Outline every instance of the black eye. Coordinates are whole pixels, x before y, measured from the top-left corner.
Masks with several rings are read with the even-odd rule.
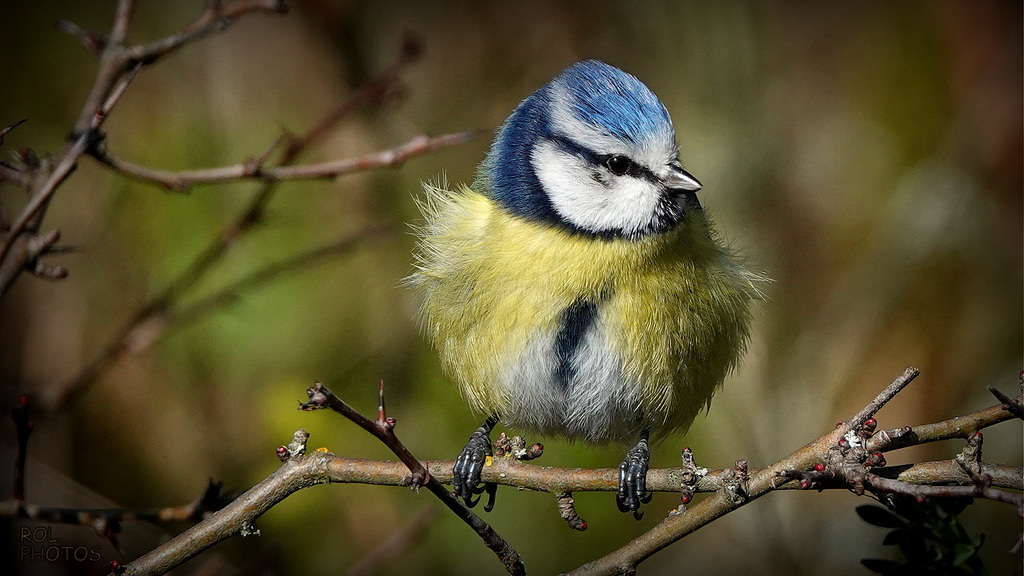
[[[620,176],[626,174],[632,166],[632,162],[628,157],[621,155],[614,155],[609,157],[605,160],[605,164],[612,173]]]

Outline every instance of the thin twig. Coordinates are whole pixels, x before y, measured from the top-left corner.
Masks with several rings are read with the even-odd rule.
[[[1003,405],[995,405],[985,409],[939,422],[879,431],[869,438],[866,443],[866,451],[871,452],[886,452],[909,446],[944,440],[961,438],[965,439],[983,428],[1012,419],[1016,416]]]
[[[38,220],[44,208],[49,202],[59,186],[67,179],[77,166],[78,160],[92,144],[96,132],[134,77],[136,69],[121,80],[104,100],[102,105],[95,109],[86,130],[81,133],[64,153],[48,178],[39,189],[34,191],[29,201],[18,218],[3,236],[3,241],[0,245],[0,295],[6,292],[19,273],[34,255],[26,251],[21,258],[16,259],[16,267],[7,263],[7,257],[13,245],[27,230],[38,228]]]
[[[207,2],[206,7],[198,19],[190,25],[177,33],[143,45],[135,46],[127,50],[126,56],[133,61],[150,64],[170,54],[176,50],[213,32],[224,31],[242,16],[257,12],[283,14],[287,12],[287,4],[282,0],[239,0],[224,5],[220,2]]]
[[[1021,395],[1015,398],[1011,398],[999,390],[992,386],[987,386],[988,390],[1002,403],[1004,407],[1016,417],[1020,419],[1024,419],[1024,400]],[[1022,377],[1024,377],[1024,372],[1022,372]]]
[[[922,501],[928,498],[981,498],[1013,504],[1019,511],[1024,505],[1024,496],[1018,492],[1010,492],[1000,489],[993,484],[992,477],[985,475],[966,474],[969,482],[965,485],[945,485],[913,484],[899,479],[887,478],[866,467],[858,466],[841,466],[822,470],[801,471],[791,470],[784,473],[786,477],[801,481],[801,488],[810,489],[838,488],[850,490],[859,495],[867,491],[877,494],[893,494],[907,496]]]
[[[27,458],[28,441],[34,426],[34,422],[28,418],[29,400],[27,396],[22,396],[17,404],[12,408],[11,413],[16,429],[17,443],[17,450],[14,469],[14,501],[23,502],[25,497],[25,469]]]
[[[394,62],[365,86],[355,91],[339,105],[325,114],[321,119],[299,137],[286,135],[284,149],[277,166],[289,166],[312,146],[318,143],[347,116],[366,106],[386,103],[396,92],[400,73],[417,51],[408,40]],[[154,309],[175,299],[198,282],[227,251],[230,247],[262,221],[266,207],[274,196],[279,186],[280,182],[264,182],[256,190],[247,206],[240,213],[233,223],[225,228],[162,293],[152,300],[146,308]]]
[[[279,165],[291,165],[301,152],[315,146],[331,133],[342,120],[354,112],[367,106],[396,100],[403,94],[399,82],[400,74],[423,54],[423,49],[420,40],[409,34],[403,37],[397,56],[382,71],[354,92],[341,104],[328,112],[302,135],[290,139]]]
[[[39,166],[40,162],[30,150],[25,150],[14,152],[17,159],[17,167],[0,160],[0,183],[6,182],[13,182],[18,186],[30,190],[32,179],[32,174]],[[29,120],[23,119],[0,129],[0,147],[4,142],[6,136],[17,127]],[[2,206],[0,204],[0,234],[9,229],[10,225]]]
[[[75,36],[86,50],[95,55],[99,54],[107,44],[108,40],[105,35],[88,31],[73,22],[62,20],[58,20],[56,24],[57,29],[68,34]]]
[[[146,522],[156,524],[176,524],[184,522],[193,523],[200,521],[230,502],[233,496],[222,494],[220,483],[211,481],[202,495],[191,503],[181,506],[141,509],[124,509],[120,508],[96,509],[44,506],[32,504],[17,498],[0,502],[0,517],[13,518],[24,518],[50,524],[80,525],[89,527],[99,534],[104,536],[117,531],[120,524],[126,522]]]
[[[909,367],[888,386],[871,402],[847,423],[850,429],[861,425],[869,418],[873,416],[887,403],[915,379],[921,373],[916,367]]]
[[[30,182],[30,175],[19,169],[4,162],[0,161],[0,183],[6,182],[10,182],[21,188],[29,188]],[[5,229],[10,224],[5,221],[0,223],[0,229]]]
[[[722,489],[677,513],[668,517],[651,529],[614,552],[576,569],[569,574],[607,575],[633,573],[640,562],[667,546],[720,517],[773,490],[790,481],[781,478],[786,472],[794,470],[807,470],[824,460],[827,453],[837,445],[842,438],[853,430],[859,428],[919,374],[915,368],[909,368],[885,389],[853,418],[781,460],[765,468],[749,474],[738,490]]]
[[[184,324],[207,315],[212,311],[223,307],[235,301],[242,292],[268,283],[283,275],[293,273],[337,259],[341,255],[349,253],[366,242],[378,240],[392,231],[390,226],[383,224],[369,226],[324,245],[295,255],[249,273],[227,286],[210,295],[177,310],[169,310],[162,316],[168,321]]]
[[[101,140],[99,129],[108,114],[140,67],[152,63],[182,46],[214,30],[222,29],[242,15],[255,11],[285,12],[284,2],[273,0],[240,0],[222,8],[219,2],[209,3],[200,19],[181,33],[144,46],[127,49],[125,45],[134,9],[134,0],[119,0],[115,10],[110,33],[104,40],[93,43],[99,60],[97,72],[74,127],[70,141],[59,156],[54,167],[41,181],[38,189],[32,190],[30,198],[20,215],[6,233],[0,233],[0,296],[4,295],[23,270],[37,268],[28,265],[38,256],[25,249],[24,236],[37,232],[47,207],[58,187],[67,179],[77,166],[78,160]],[[88,48],[89,44],[77,26],[66,24],[62,28],[78,36]],[[23,180],[30,184],[36,179],[29,177]],[[51,273],[43,276],[60,276]]]
[[[197,186],[252,180],[268,182],[333,179],[357,172],[397,166],[414,156],[467,142],[478,134],[474,130],[433,137],[421,134],[396,147],[353,158],[306,165],[265,167],[258,163],[249,161],[234,165],[205,169],[170,171],[141,166],[119,159],[100,149],[91,151],[91,155],[98,161],[120,174],[139,181],[159,185],[168,190],[179,192],[186,192]]]
[[[283,462],[281,467],[220,510],[153,550],[124,566],[122,573],[129,576],[155,575],[164,574],[217,543],[236,535],[248,536],[260,534],[255,525],[256,519],[291,494],[301,489],[331,481],[329,468],[330,456],[321,452],[305,455],[305,442],[309,435],[300,429],[289,448],[282,447],[278,450]]]
[[[135,310],[118,332],[99,353],[60,388],[62,397],[49,404],[50,409],[63,406],[68,398],[76,397],[137,343],[139,335],[161,333],[166,316],[184,294],[202,280],[239,240],[261,223],[266,209],[278,190],[280,181],[268,181],[260,184],[249,201],[232,223],[228,224],[165,288]],[[308,130],[299,136],[284,135],[284,147],[277,166],[289,166],[312,146],[318,143],[344,119],[365,106],[387,103],[398,95],[399,75],[420,52],[418,44],[407,37],[395,59],[384,71],[328,112]],[[148,329],[157,325],[161,330],[153,331]]]
[[[343,402],[321,383],[317,383],[307,391],[311,400],[299,406],[306,411],[321,408],[330,408],[349,419],[381,441],[398,457],[411,473],[409,485],[425,487],[439,499],[459,518],[468,524],[497,556],[511,575],[525,574],[525,568],[519,555],[490,525],[478,517],[437,480],[428,470],[398,439],[394,432],[395,420],[386,416],[384,405],[383,382],[381,386],[377,420],[370,420]]]
[[[118,338],[91,364],[50,399],[50,406],[55,408],[73,403],[95,377],[125,352],[139,352],[146,349],[172,325],[182,327],[236,301],[241,293],[266,284],[284,275],[331,261],[357,248],[366,242],[380,239],[390,231],[389,225],[371,225],[324,245],[305,251],[251,272],[217,291],[186,306],[176,307],[176,301],[169,301],[166,305],[146,308],[144,314],[130,324],[131,329]]]
[[[0,145],[2,145],[4,141],[4,137],[14,129],[18,126],[28,121],[27,119],[23,119],[1,129],[0,130]]]

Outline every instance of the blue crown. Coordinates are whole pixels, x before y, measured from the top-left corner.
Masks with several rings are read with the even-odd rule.
[[[573,117],[603,133],[634,144],[641,144],[651,139],[675,140],[674,130],[667,110],[654,93],[635,77],[615,67],[596,60],[587,60],[575,64],[521,102],[500,128],[490,150],[477,175],[476,189],[488,194],[505,209],[522,217],[566,227],[576,232],[583,232],[563,220],[554,209],[534,171],[531,160],[531,154],[536,142],[547,139],[560,138],[581,150],[586,147],[586,142],[571,142],[573,134],[553,134],[551,119],[553,106],[570,105]]]
[[[617,68],[596,60],[588,60],[576,64],[568,69],[551,83],[564,86],[570,94],[574,115],[578,119],[619,138],[638,144],[653,136],[674,137],[671,119],[666,108],[652,91],[635,77]]]

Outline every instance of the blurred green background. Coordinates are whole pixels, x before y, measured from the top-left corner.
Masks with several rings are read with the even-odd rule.
[[[485,129],[472,143],[412,159],[405,166],[325,182],[287,183],[268,207],[265,223],[241,239],[183,303],[194,302],[252,271],[376,222],[391,225],[391,235],[334,261],[244,291],[227,307],[167,330],[151,345],[116,361],[76,403],[39,417],[31,442],[27,497],[39,504],[148,507],[185,504],[200,495],[209,477],[242,491],[278,466],[273,450],[301,426],[312,434],[311,443],[351,457],[390,458],[384,447],[338,415],[296,411],[306,386],[320,379],[355,407],[371,413],[381,378],[402,440],[422,459],[452,458],[478,423],[443,376],[412,321],[411,295],[398,284],[410,270],[415,201],[423,180],[470,181],[495,129],[520,100],[575,60],[597,57],[637,75],[663,99],[676,124],[684,166],[704,183],[702,202],[732,246],[773,279],[744,362],[688,434],[656,447],[653,466],[677,466],[680,447],[693,446],[700,464],[718,469],[745,457],[754,468],[770,464],[849,417],[910,364],[923,375],[877,416],[883,428],[942,420],[993,404],[987,384],[1015,394],[1022,361],[1022,18],[1020,2],[526,2],[522,3],[298,0],[288,16],[253,16],[142,71],[106,123],[112,153],[143,165],[182,170],[237,163],[264,150],[284,129],[300,133],[393,59],[406,32],[421,39],[425,55],[404,73],[405,98],[397,105],[367,110],[345,122],[306,161],[349,157],[401,144],[415,134]],[[163,289],[249,203],[253,183],[199,188],[183,196],[124,179],[86,159],[59,192],[45,221],[79,252],[53,259],[71,270],[58,284],[23,276],[0,303],[0,382],[5,412],[22,393],[44,404],[100,352],[139,306]],[[210,573],[340,574],[417,518],[429,522],[418,543],[395,554],[380,570],[431,574],[499,574],[502,567],[469,530],[449,514],[426,491],[334,484],[297,492],[259,520],[261,536],[222,543],[182,570]],[[642,564],[639,573],[867,574],[858,559],[892,555],[880,545],[885,531],[860,522],[853,509],[869,499],[838,493],[774,493],[699,531]],[[109,30],[113,2],[18,2],[0,1],[0,126],[28,118],[4,143],[3,157],[22,147],[56,153],[77,116],[95,70],[93,57],[53,24],[63,18],[95,32]],[[533,575],[564,571],[609,552],[655,524],[679,499],[670,493],[656,496],[639,523],[616,511],[611,494],[577,494],[577,506],[591,528],[580,534],[565,527],[550,496],[502,489],[489,520],[519,551]],[[1022,527],[1012,508],[982,501],[963,515],[968,531],[987,534],[983,555],[994,573],[1021,573],[1021,556],[1008,554]],[[197,17],[202,1],[140,2],[129,38],[139,43],[173,33]],[[618,464],[623,447],[590,447],[528,436],[547,445],[542,465],[608,467]],[[102,573],[115,555],[107,546],[99,563],[33,563],[18,559],[15,535],[5,535],[5,551],[19,573]],[[985,459],[1020,466],[1023,435],[1019,421],[986,430]],[[949,442],[889,454],[891,464],[952,457],[962,446]],[[130,558],[159,543],[162,530],[126,525],[122,541]],[[59,528],[61,543],[101,544],[85,527]],[[24,201],[21,190],[5,185],[0,200],[15,215]],[[13,424],[2,423],[3,467],[12,463]],[[6,498],[11,475],[0,470]]]

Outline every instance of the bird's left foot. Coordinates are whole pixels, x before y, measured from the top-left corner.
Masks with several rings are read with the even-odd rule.
[[[481,472],[487,460],[493,453],[489,434],[498,421],[495,417],[489,417],[470,437],[467,444],[455,461],[453,472],[453,478],[454,492],[457,497],[463,500],[467,507],[471,508],[476,506],[480,499],[478,495],[486,491],[488,495],[488,501],[484,508],[489,512],[493,507],[497,484],[490,483],[481,483]]]
[[[636,446],[629,450],[619,468],[619,485],[616,499],[619,510],[623,512],[632,512],[634,517],[638,520],[644,515],[639,509],[641,504],[649,502],[652,495],[646,488],[646,477],[649,467],[650,455],[648,441],[648,434],[645,430]]]

